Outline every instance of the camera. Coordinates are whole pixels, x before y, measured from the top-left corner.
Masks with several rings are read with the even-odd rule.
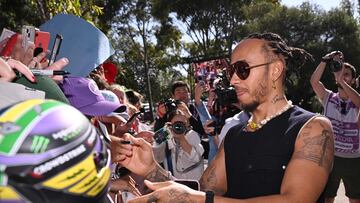
[[[332,72],[337,72],[341,70],[343,65],[343,62],[339,60],[332,59],[332,60],[328,62],[328,66],[329,66]]]
[[[166,111],[167,114],[176,110],[177,109],[177,105],[181,103],[180,102],[179,100],[175,100],[171,98],[167,99],[163,101],[162,101],[158,104],[164,104]]]
[[[217,79],[214,81],[214,85],[215,93],[217,97],[217,103],[221,106],[229,106],[234,103],[236,103],[238,102],[236,92],[234,87],[230,85],[229,81],[227,80],[226,76],[222,75],[218,75]]]
[[[177,122],[174,122],[171,126],[172,131],[176,134],[180,135],[185,133],[188,130],[185,124],[186,123],[184,123],[180,121],[175,121]]]
[[[343,65],[343,53],[340,51],[334,51],[326,55],[322,58],[322,61],[325,62],[332,72],[337,72],[341,70]]]

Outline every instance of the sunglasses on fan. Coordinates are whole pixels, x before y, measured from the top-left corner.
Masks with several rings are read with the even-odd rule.
[[[232,64],[227,67],[227,74],[230,81],[234,73],[242,80],[246,80],[248,77],[250,73],[250,69],[266,65],[270,64],[273,62],[269,62],[256,65],[251,66],[246,62],[241,60]]]

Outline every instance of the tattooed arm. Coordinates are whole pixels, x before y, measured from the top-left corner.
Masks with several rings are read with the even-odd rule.
[[[323,190],[327,182],[328,176],[332,169],[334,154],[334,147],[333,132],[331,124],[329,120],[322,116],[317,116],[304,125],[297,138],[293,155],[291,160],[285,173],[281,188],[281,194],[291,194],[294,190],[297,193],[292,196],[297,200],[302,200],[302,202],[315,202]]]
[[[225,162],[224,141],[221,145],[219,150],[215,157],[212,161],[211,163],[204,172],[200,180],[200,184],[202,192],[203,191],[209,191],[209,190],[213,191],[216,195],[223,195],[227,190],[227,182],[226,175]]]

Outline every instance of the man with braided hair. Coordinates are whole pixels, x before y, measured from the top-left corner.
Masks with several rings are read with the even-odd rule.
[[[284,85],[286,65],[291,62],[302,64],[305,59],[312,57],[305,50],[289,47],[279,35],[272,33],[252,34],[240,42],[233,51],[231,58],[231,64],[227,69],[232,84],[236,90],[238,100],[241,106],[251,116],[229,130],[215,158],[203,174],[201,180],[201,190],[206,192],[195,191],[173,182],[154,183],[146,181],[147,186],[154,191],[130,202],[199,202],[203,203],[224,202],[248,202],[252,203],[261,202],[299,202],[306,203],[323,202],[322,194],[330,172],[333,160],[333,134],[330,121],[326,117],[314,114],[294,105],[285,98]],[[134,172],[144,176],[151,181],[160,181],[172,179],[168,173],[159,167],[150,154],[151,146],[140,139],[130,138],[135,144],[131,146],[124,145],[117,161]]]

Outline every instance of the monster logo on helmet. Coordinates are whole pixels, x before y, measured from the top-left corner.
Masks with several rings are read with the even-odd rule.
[[[84,116],[76,109],[63,103],[52,100],[29,100],[9,106],[0,112],[0,201],[23,202],[102,202],[106,201],[107,186],[110,178],[110,152],[103,138]]]

